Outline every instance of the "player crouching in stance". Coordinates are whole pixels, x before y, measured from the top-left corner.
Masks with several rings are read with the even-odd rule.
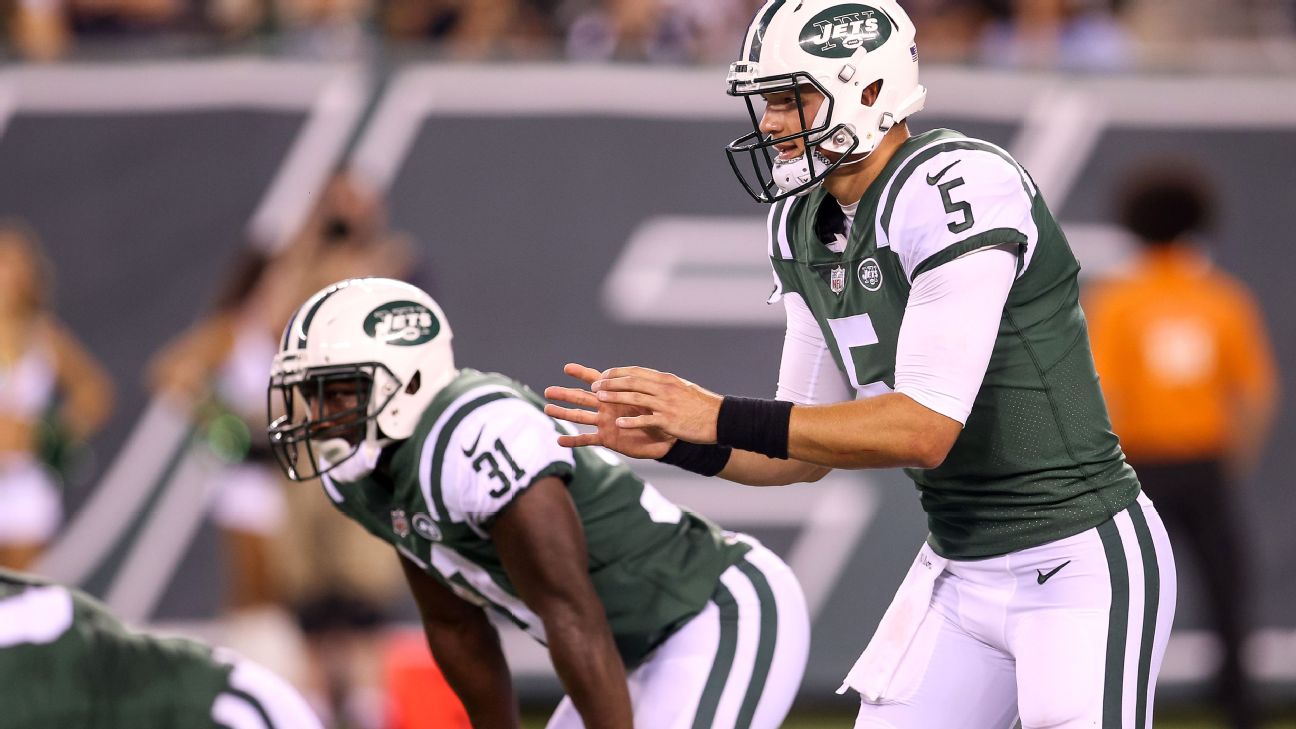
[[[24,574],[0,569],[0,688],[6,697],[0,704],[0,729],[293,729],[322,729],[304,699],[287,683],[260,666],[225,651],[180,638],[163,638],[127,629],[106,607],[82,592]]]
[[[270,379],[270,441],[289,478],[299,481],[322,476],[323,490],[336,507],[398,552],[435,658],[477,727],[517,727],[519,718],[509,672],[487,610],[545,644],[567,695],[549,722],[549,728],[687,729],[693,727],[779,727],[805,671],[809,627],[803,595],[789,568],[752,538],[727,532],[668,501],[605,450],[560,448],[554,440],[563,427],[543,414],[543,400],[521,384],[502,375],[455,368],[449,326],[439,306],[423,291],[397,280],[371,278],[344,280],[315,294],[296,311],[285,332]]]

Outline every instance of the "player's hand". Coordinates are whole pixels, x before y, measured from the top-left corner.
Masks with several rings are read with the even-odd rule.
[[[620,428],[632,430],[642,429],[658,430],[676,438],[699,444],[715,443],[718,415],[723,397],[675,375],[641,367],[619,367],[604,371],[600,378],[591,383],[591,390],[601,406],[611,404],[619,406],[636,408],[638,412],[617,417],[614,424]]]
[[[651,414],[648,410],[634,407],[600,402],[593,392],[584,388],[550,386],[544,390],[545,398],[577,406],[573,408],[546,403],[545,413],[552,417],[581,425],[597,427],[596,432],[559,436],[558,443],[565,447],[602,446],[632,458],[654,459],[663,457],[676,439],[655,428],[624,429],[616,425],[618,417],[630,417]],[[579,364],[571,363],[564,366],[564,372],[589,386],[603,376],[602,372]]]

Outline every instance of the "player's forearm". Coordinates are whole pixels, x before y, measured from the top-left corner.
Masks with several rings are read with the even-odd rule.
[[[520,721],[508,668],[499,643],[498,635],[483,615],[480,623],[428,626],[426,631],[429,644],[441,671],[469,714],[474,729],[518,729]]]
[[[818,481],[831,471],[832,468],[790,459],[774,459],[754,452],[734,449],[725,467],[717,476],[736,483],[752,486],[780,486],[798,483]]]
[[[544,619],[550,654],[555,670],[587,729],[632,729],[633,718],[624,667],[603,613],[589,614],[574,609],[556,611]]]
[[[958,422],[929,410],[903,394],[893,393],[868,399],[823,406],[800,406],[793,408],[789,425],[788,458],[832,468],[934,468],[943,461],[962,427]]]

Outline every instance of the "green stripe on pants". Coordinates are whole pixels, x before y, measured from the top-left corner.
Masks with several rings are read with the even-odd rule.
[[[1160,574],[1155,547],[1141,505],[1135,503],[1129,510],[1137,539],[1144,570],[1144,607],[1142,631],[1139,647],[1140,652],[1138,664],[1136,712],[1136,727],[1141,729],[1147,725],[1146,719],[1148,711],[1147,701],[1151,662],[1159,607],[1160,591]]]
[[[224,693],[234,696],[248,703],[256,712],[260,717],[268,729],[284,729],[276,727],[265,708],[261,705],[260,701],[250,694],[242,690],[230,687]]]
[[[1105,551],[1111,582],[1111,600],[1108,624],[1108,635],[1105,668],[1105,682],[1103,694],[1102,729],[1122,729],[1122,695],[1126,644],[1128,627],[1129,593],[1129,572],[1124,547],[1114,519],[1097,526],[1097,530]]]
[[[732,667],[737,645],[738,619],[738,606],[729,590],[722,584],[717,584],[714,601],[719,609],[719,624],[720,634],[714,662],[701,697],[693,725],[693,729],[711,729],[723,691]]]
[[[741,728],[750,726],[764,689],[772,661],[777,640],[778,612],[773,592],[763,573],[753,564],[745,560],[738,563],[737,567],[751,582],[756,592],[760,606],[760,629],[758,646],[755,658],[755,663],[741,708],[737,718],[736,726]]]

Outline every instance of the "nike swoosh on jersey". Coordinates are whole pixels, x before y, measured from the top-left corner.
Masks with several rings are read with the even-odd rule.
[[[1043,584],[1063,568],[1069,564],[1070,560],[1067,561],[1045,573],[1041,570],[1037,569],[1037,583],[1041,585]]]
[[[927,175],[926,180],[929,185],[936,185],[949,170],[954,166],[958,164],[961,160],[956,160],[934,175]]]
[[[471,457],[475,452],[479,444],[485,429],[485,425],[483,425],[472,445],[468,448],[463,449],[463,452],[466,457]]]

